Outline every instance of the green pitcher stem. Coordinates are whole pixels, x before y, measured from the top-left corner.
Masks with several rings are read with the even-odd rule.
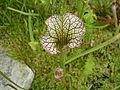
[[[61,69],[62,67],[65,72],[65,67],[66,57],[66,53],[64,52],[62,52],[60,56],[60,63]]]

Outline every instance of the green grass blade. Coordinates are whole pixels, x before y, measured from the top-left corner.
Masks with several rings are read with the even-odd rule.
[[[6,26],[0,26],[0,29],[8,27]]]
[[[111,90],[118,90],[120,87],[120,85],[118,86]]]
[[[99,45],[88,50],[87,50],[79,55],[76,56],[72,58],[66,62],[65,61],[65,65],[70,63],[70,62],[74,61],[78,58],[85,55],[95,51],[108,45],[114,42],[119,39],[120,39],[120,33],[118,34],[112,38],[108,40],[103,43],[99,44]]]
[[[25,89],[21,87],[14,82],[10,79],[2,72],[0,70],[0,75],[1,75],[6,79],[12,83],[19,88],[24,89],[22,90],[26,90]]]
[[[24,15],[31,16],[39,16],[39,14],[33,13],[28,13],[21,11],[18,10],[10,7],[7,7],[7,9],[17,12]]]

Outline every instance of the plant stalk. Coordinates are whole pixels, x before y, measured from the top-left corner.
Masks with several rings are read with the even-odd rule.
[[[120,39],[120,33],[118,34],[112,38],[106,41],[105,42],[98,45],[97,46],[83,52],[79,55],[76,56],[65,62],[65,66],[66,65],[74,61],[78,58],[85,55],[95,51],[104,47],[114,42],[119,39]]]
[[[7,7],[7,9],[17,12],[24,15],[31,16],[39,16],[39,14],[33,13],[28,13],[21,11],[18,10],[10,7]]]
[[[34,39],[32,29],[32,16],[28,16],[28,25],[30,37],[30,41],[33,42],[34,42]],[[29,12],[30,12],[30,11],[29,10]]]
[[[1,75],[6,79],[19,88],[21,88],[22,90],[26,90],[25,89],[18,85],[9,78],[2,72],[0,70],[0,75]]]

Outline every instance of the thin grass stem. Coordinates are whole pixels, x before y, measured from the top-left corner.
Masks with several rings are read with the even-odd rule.
[[[0,29],[8,27],[6,26],[0,26]]]
[[[111,90],[116,90],[120,89],[120,85],[118,86]]]
[[[23,90],[25,90],[25,89],[18,85],[9,78],[2,72],[0,70],[0,75],[1,75],[6,79],[19,88]]]
[[[74,61],[78,58],[85,55],[95,51],[104,47],[114,42],[119,39],[120,39],[120,33],[118,34],[112,38],[106,41],[105,42],[98,45],[97,46],[83,52],[79,55],[76,56],[65,62],[65,65],[70,63]]]
[[[39,14],[33,13],[28,13],[21,11],[18,10],[10,7],[7,7],[7,9],[17,12],[24,15],[31,16],[39,16]]]

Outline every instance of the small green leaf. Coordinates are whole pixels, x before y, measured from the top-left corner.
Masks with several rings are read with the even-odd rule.
[[[35,51],[35,49],[36,51],[39,45],[39,43],[37,42],[29,42],[28,44],[30,45],[31,49]]]
[[[42,3],[46,3],[46,0],[41,0]]]

